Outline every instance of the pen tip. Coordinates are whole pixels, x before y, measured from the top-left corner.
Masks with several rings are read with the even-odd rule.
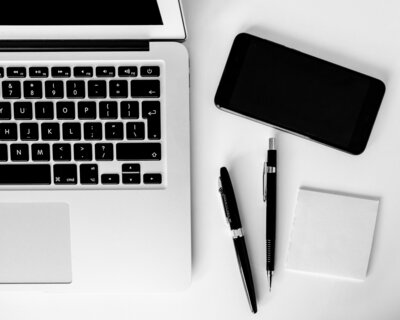
[[[270,272],[268,272],[269,280],[269,290],[271,293],[272,283],[272,273]]]

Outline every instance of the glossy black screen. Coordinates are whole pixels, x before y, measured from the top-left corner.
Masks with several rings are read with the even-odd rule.
[[[379,80],[269,41],[243,34],[237,37],[227,64],[222,82],[227,82],[220,86],[216,99],[216,103],[223,107],[233,111],[315,139],[343,149],[348,149],[354,137],[359,122],[360,116],[365,117],[365,109],[373,87]],[[374,108],[377,113],[380,102]],[[368,127],[371,121],[367,115]],[[375,117],[372,117],[371,129]]]
[[[87,1],[83,0],[53,1],[48,1],[39,0],[26,2],[14,1],[5,1],[1,3],[1,16],[0,25],[161,25],[163,24],[158,5],[156,0],[134,0],[124,1],[120,0],[104,1]]]

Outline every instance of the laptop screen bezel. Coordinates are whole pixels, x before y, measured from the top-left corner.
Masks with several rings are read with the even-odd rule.
[[[0,40],[34,40],[38,39],[45,40],[63,40],[69,39],[73,40],[96,39],[108,39],[112,40],[117,39],[148,40],[185,40],[186,38],[183,15],[180,2],[179,0],[157,0],[161,16],[163,21],[163,25],[77,25],[57,26],[23,25],[25,26],[15,25],[0,25]]]

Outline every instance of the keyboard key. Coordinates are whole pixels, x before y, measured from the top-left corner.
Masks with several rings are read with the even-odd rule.
[[[128,85],[127,81],[123,80],[111,80],[109,83],[110,97],[113,98],[124,98],[128,97]]]
[[[37,141],[39,137],[38,126],[38,124],[36,123],[21,123],[20,126],[20,139],[23,140],[30,140]]]
[[[38,99],[42,98],[42,82],[40,81],[25,81],[24,84],[24,97],[27,98],[34,99],[32,98]]]
[[[13,164],[9,165],[0,165],[0,185],[29,185],[44,184],[49,185],[51,182],[51,170],[50,165],[46,164]]]
[[[144,66],[140,68],[140,72],[142,77],[158,77],[160,74],[160,68],[157,66]]]
[[[3,81],[2,84],[2,90],[3,98],[6,99],[17,99],[21,98],[21,83],[18,81]]]
[[[22,78],[26,77],[26,68],[24,67],[8,67],[7,70],[7,76],[10,78]]]
[[[17,124],[15,123],[0,123],[0,140],[17,140]]]
[[[106,81],[102,80],[92,80],[88,81],[88,94],[89,98],[104,98],[107,96]]]
[[[113,154],[113,144],[109,143],[99,143],[95,145],[95,159],[99,161],[112,161],[114,157]]]
[[[70,98],[84,98],[85,96],[85,82],[83,81],[67,81],[67,97]]]
[[[115,101],[101,101],[99,104],[99,113],[100,119],[116,119],[118,116],[118,109],[117,102]]]
[[[132,97],[153,98],[160,97],[160,81],[158,80],[132,80],[131,83],[131,95]]]
[[[35,105],[35,113],[36,119],[41,120],[50,120],[54,119],[54,107],[53,102],[36,102]]]
[[[123,174],[122,175],[122,180],[123,184],[140,184],[141,180],[141,178],[140,174],[136,173],[125,173]]]
[[[10,120],[11,118],[11,106],[10,102],[0,102],[0,120]]]
[[[82,102],[78,102],[78,118],[81,119],[95,119],[96,117],[96,102],[92,101],[80,101]]]
[[[50,148],[48,144],[32,144],[31,148],[32,152],[32,160],[35,161],[49,161],[50,159]]]
[[[59,140],[60,138],[60,132],[59,123],[55,122],[51,123],[42,123],[41,128],[41,136],[42,140]]]
[[[76,122],[74,123],[63,123],[62,128],[63,126],[63,139],[66,140],[80,140],[81,138],[81,127],[80,123]]]
[[[8,159],[8,151],[7,144],[0,144],[0,161],[7,161]]]
[[[123,160],[127,161],[134,160],[161,160],[161,143],[117,143],[116,148],[117,160]]]
[[[96,69],[96,73],[97,77],[114,77],[115,75],[115,67],[109,66],[103,66],[101,67],[97,67]]]
[[[75,117],[75,103],[73,102],[57,102],[56,107],[57,105],[57,118],[60,119],[74,119]]]
[[[2,67],[0,67],[0,78],[3,78],[5,74],[4,72],[4,68]]]
[[[140,164],[124,163],[126,164],[122,164],[122,172],[125,173],[127,172],[132,173],[140,173]]]
[[[28,161],[29,159],[29,148],[27,144],[11,144],[10,147],[10,157],[12,161]]]
[[[136,66],[122,66],[118,68],[118,75],[121,77],[137,77],[138,73],[138,70]]]
[[[97,122],[98,123],[84,123],[84,139],[87,140],[101,140],[102,138],[102,124]]]
[[[84,144],[75,144],[74,147],[74,159],[77,161],[91,161],[92,159],[92,144],[86,143]]]
[[[47,67],[30,67],[29,70],[29,76],[32,78],[47,78],[49,74],[49,71]]]
[[[93,68],[91,67],[75,67],[74,70],[74,76],[78,78],[79,77],[92,77],[93,75]]]
[[[77,184],[77,166],[74,164],[55,164],[53,168],[54,170],[54,184]]]
[[[32,112],[32,103],[30,102],[15,102],[14,105],[14,118],[18,120],[24,119],[29,120],[33,118]]]
[[[102,174],[101,176],[101,180],[102,184],[119,184],[119,175],[117,174]]]
[[[144,140],[145,138],[145,129],[144,122],[128,122],[126,125],[126,135],[128,140]]]
[[[66,78],[71,76],[71,68],[69,67],[53,67],[51,70],[53,78],[54,77]]]
[[[143,175],[143,182],[146,184],[161,184],[162,182],[162,175],[159,173],[148,173]]]
[[[139,102],[137,101],[122,101],[121,104],[121,118],[124,119],[135,119],[139,118]]]
[[[109,122],[105,124],[105,136],[107,140],[122,140],[123,138],[123,123],[117,122]]]
[[[53,160],[56,161],[70,161],[71,159],[71,146],[68,144],[63,144],[59,143],[61,144],[53,144]]]
[[[143,101],[142,104],[142,117],[147,120],[147,133],[148,139],[153,140],[157,140],[161,138],[161,127],[160,106],[160,102],[158,101]]]
[[[45,92],[46,98],[53,99],[51,98],[58,99],[62,99],[64,96],[64,86],[62,81],[46,81],[45,84]]]
[[[80,167],[80,183],[83,184],[98,184],[98,168],[97,164],[81,164]]]

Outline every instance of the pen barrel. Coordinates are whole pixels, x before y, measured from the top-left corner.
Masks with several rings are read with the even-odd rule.
[[[237,259],[242,280],[250,307],[253,313],[256,313],[257,311],[256,297],[251,268],[250,261],[249,261],[247,249],[244,237],[238,237],[233,240],[235,248]]]
[[[272,173],[267,173],[267,183],[266,206],[266,258],[267,270],[274,271],[275,249],[275,245],[276,223],[276,183],[277,177],[276,172]]]
[[[274,167],[276,168],[277,160],[277,151],[275,150],[268,150],[267,153],[267,166]]]

